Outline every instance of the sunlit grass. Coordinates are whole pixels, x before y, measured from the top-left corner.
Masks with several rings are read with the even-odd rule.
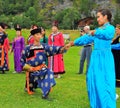
[[[86,77],[85,73],[81,75],[75,74],[78,72],[79,66],[79,61],[80,57],[79,54],[78,54],[81,47],[72,47],[68,52],[64,54],[64,58],[65,66],[66,73],[59,79],[56,79],[56,86],[52,89],[54,90],[50,93],[50,97],[53,98],[53,101],[46,101],[41,99],[41,90],[38,88],[35,93],[34,95],[29,95],[24,91],[25,79],[25,73],[19,74],[13,74],[12,72],[14,71],[13,54],[9,55],[10,67],[10,71],[5,74],[0,74],[0,108],[89,108],[89,104],[87,92],[86,87]],[[120,108],[120,97],[117,101],[117,108]],[[74,35],[78,37],[79,33],[74,34],[71,30],[71,35],[74,36]],[[117,88],[117,92],[120,96],[120,88]],[[51,31],[47,31],[48,35],[50,32]],[[25,34],[29,33],[28,32],[27,30]],[[11,35],[15,33],[12,33],[8,35]],[[11,38],[9,39],[12,39],[12,35]]]

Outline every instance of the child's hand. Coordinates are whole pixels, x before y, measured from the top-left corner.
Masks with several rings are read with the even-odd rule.
[[[65,45],[65,49],[67,50],[72,46],[74,46],[74,42],[72,41],[69,42],[69,43]]]
[[[69,43],[65,45],[65,49],[68,50],[71,46],[71,44]]]

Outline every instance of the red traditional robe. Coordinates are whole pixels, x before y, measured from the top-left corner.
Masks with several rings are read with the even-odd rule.
[[[9,69],[8,55],[8,50],[10,49],[9,42],[9,41],[6,34],[2,32],[0,32],[0,71],[8,71]]]
[[[8,70],[10,66],[9,61],[8,52],[10,49],[9,41],[8,38],[6,38],[3,45],[6,53],[6,57],[8,66]]]
[[[33,36],[29,36],[28,41],[29,46],[30,45],[34,43],[34,37]]]
[[[64,67],[63,54],[57,54],[59,55],[55,55],[49,58],[48,62],[48,66],[54,73],[55,74],[61,74],[65,73]],[[49,37],[48,42],[49,45],[60,46],[64,46],[64,41],[62,33],[59,32],[55,34],[51,34]]]

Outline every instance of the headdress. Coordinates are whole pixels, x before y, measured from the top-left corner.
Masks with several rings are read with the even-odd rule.
[[[30,31],[31,35],[33,35],[37,33],[41,33],[41,29],[39,28],[35,29],[34,29]]]

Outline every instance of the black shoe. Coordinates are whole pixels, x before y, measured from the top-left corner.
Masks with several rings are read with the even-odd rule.
[[[52,99],[47,96],[42,96],[42,99],[49,101],[50,101],[54,100]]]
[[[42,96],[42,99],[48,99],[48,96]]]
[[[43,99],[49,100],[48,96],[50,91],[50,89],[47,94],[44,96],[42,96],[42,100]]]

